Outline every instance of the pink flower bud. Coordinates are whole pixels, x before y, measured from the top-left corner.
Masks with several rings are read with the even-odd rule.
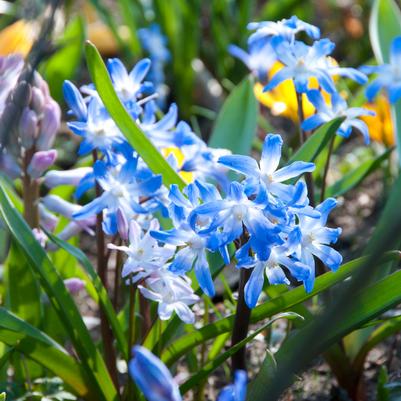
[[[33,234],[36,239],[40,244],[43,248],[45,247],[47,239],[47,237],[44,232],[40,229],[36,228],[33,228],[32,231]]]
[[[43,117],[41,121],[41,129],[37,140],[36,145],[39,150],[46,150],[50,148],[54,142],[55,136],[59,128],[60,124],[61,111],[57,103],[51,100],[48,104],[45,105],[43,113]]]
[[[53,149],[46,151],[39,151],[34,154],[28,167],[28,173],[32,179],[36,179],[40,177],[46,169],[48,169],[55,161],[57,157],[57,151]]]
[[[82,280],[78,278],[70,278],[63,281],[67,289],[71,294],[75,294],[85,288],[85,282]]]
[[[27,107],[25,107],[22,113],[19,123],[19,133],[21,140],[22,146],[26,149],[30,149],[33,145],[38,132],[38,120],[35,112]]]

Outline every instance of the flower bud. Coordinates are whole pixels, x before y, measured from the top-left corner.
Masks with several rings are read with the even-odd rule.
[[[78,211],[82,207],[78,205],[67,201],[57,195],[52,195],[50,194],[42,198],[42,202],[45,207],[52,212],[60,214],[68,218],[71,218],[73,213]]]
[[[45,105],[43,113],[43,117],[41,121],[41,128],[36,144],[38,150],[46,150],[50,148],[53,144],[55,136],[59,128],[60,124],[61,111],[57,103],[52,100]]]
[[[120,207],[117,211],[117,226],[118,232],[123,240],[128,240],[128,233],[129,227],[127,219],[125,215],[121,210],[121,208]]]
[[[143,393],[148,401],[180,401],[182,400],[177,383],[176,384],[169,371],[162,361],[160,360],[148,350],[141,346],[134,346],[132,350],[133,358],[129,363],[129,373],[139,388]]]
[[[83,280],[73,277],[75,278],[71,278],[64,280],[64,283],[67,289],[71,294],[75,294],[85,288],[85,283]]]
[[[61,185],[68,185],[77,186],[80,182],[86,175],[91,173],[94,170],[90,167],[82,167],[74,169],[64,171],[52,170],[46,173],[44,177],[44,183],[48,188],[52,188]]]
[[[32,232],[35,238],[40,244],[43,248],[45,247],[47,239],[47,237],[44,232],[40,229],[36,228],[34,228],[33,227]]]
[[[53,214],[46,209],[43,204],[39,203],[38,207],[39,211],[40,220],[41,226],[43,226],[46,230],[50,231],[54,231],[58,223],[58,218]]]
[[[45,104],[45,97],[42,92],[38,88],[34,87],[32,88],[31,105],[31,106],[36,113],[38,114],[42,114]]]
[[[87,108],[81,94],[77,88],[70,81],[66,80],[63,85],[63,94],[66,102],[72,111],[79,121],[85,121],[87,118]]]
[[[46,151],[39,151],[34,154],[28,167],[27,173],[30,175],[32,179],[36,179],[40,177],[46,169],[47,169],[53,164],[57,157],[57,151],[53,149]]]
[[[21,115],[19,123],[19,133],[21,141],[21,145],[26,149],[30,149],[34,144],[35,138],[37,137],[38,129],[38,120],[35,112],[27,107],[25,107]]]

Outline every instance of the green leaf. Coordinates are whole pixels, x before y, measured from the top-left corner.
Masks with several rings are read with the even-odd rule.
[[[374,171],[379,168],[383,161],[387,159],[391,153],[393,149],[389,149],[377,157],[371,160],[366,161],[353,170],[344,175],[342,178],[332,185],[328,187],[326,193],[326,197],[337,197],[344,194],[353,188],[357,186],[368,176]]]
[[[49,84],[52,97],[59,102],[63,101],[62,86],[65,79],[73,79],[80,65],[85,37],[85,27],[82,17],[77,16],[66,27],[62,38],[55,44],[61,48],[46,62],[43,70],[44,76]]]
[[[148,138],[133,120],[119,99],[113,87],[110,77],[99,53],[95,46],[91,43],[87,42],[85,47],[86,51],[86,58],[91,77],[99,94],[99,95],[111,117],[132,146],[140,155],[151,170],[156,174],[162,174],[163,182],[168,188],[171,184],[176,184],[182,189],[187,185],[163,157]]]
[[[316,351],[321,352],[352,331],[360,327],[365,323],[376,317],[395,306],[401,302],[401,293],[399,290],[401,283],[401,271],[398,271],[378,282],[355,293],[347,309],[330,329],[321,331],[318,340],[316,337],[317,350],[309,355],[314,356]],[[316,327],[313,322],[293,336],[289,338],[276,354],[277,365],[282,367],[285,364],[289,363],[295,357],[299,344],[298,340],[301,336],[305,341]],[[250,388],[248,400],[262,401],[271,387],[266,386],[267,383],[271,383],[277,375],[281,373],[279,368],[275,373],[268,365],[265,364]]]
[[[225,101],[219,113],[209,141],[209,146],[216,148],[226,148],[237,154],[249,154],[253,140],[256,134],[258,110],[257,102],[253,90],[254,83],[253,78],[249,76],[234,88]]]
[[[32,271],[29,267],[22,251],[18,245],[12,240],[7,260],[5,265],[6,281],[5,279],[7,289],[6,296],[8,308],[22,319],[35,326],[39,326],[43,316],[43,312],[41,304],[41,297],[40,288],[36,280]]]
[[[302,315],[292,312],[288,312],[279,314],[270,320],[265,324],[241,341],[236,344],[237,345],[232,346],[226,351],[215,358],[203,366],[197,373],[193,375],[180,386],[180,390],[181,394],[184,394],[210,375],[213,371],[223,364],[227,359],[233,355],[240,349],[255,338],[259,334],[265,330],[270,326],[276,321],[283,318],[290,319],[294,319],[298,318],[303,319]]]
[[[344,117],[340,117],[326,123],[317,129],[300,148],[290,159],[288,163],[289,164],[295,161],[313,162],[320,153],[326,146],[334,135],[344,120]]]
[[[91,281],[98,296],[99,302],[103,309],[117,342],[118,347],[125,359],[128,359],[128,345],[121,326],[118,320],[113,306],[110,300],[110,298],[96,271],[87,257],[80,249],[57,237],[46,231],[46,234],[54,243],[77,259],[85,270],[86,273]]]
[[[368,339],[363,345],[354,359],[353,364],[355,371],[361,371],[367,355],[374,347],[401,330],[401,316],[397,316],[387,321],[381,325],[373,331]]]
[[[25,255],[30,267],[40,281],[42,286],[65,328],[84,367],[88,372],[100,399],[108,401],[114,401],[118,399],[117,393],[103,360],[95,346],[73,299],[65,286],[63,281],[44,250],[35,238],[30,228],[21,215],[13,206],[8,198],[2,185],[0,183],[0,214],[13,237]]]
[[[389,61],[391,43],[394,38],[401,35],[401,13],[399,8],[394,0],[375,0],[373,6],[370,21],[369,30],[372,47],[377,60],[381,63],[388,63]]]
[[[27,357],[40,364],[51,371],[60,378],[73,390],[75,394],[88,400],[95,399],[96,395],[91,390],[88,377],[83,366],[72,358],[63,347],[42,332],[3,308],[0,308],[0,340],[17,351],[21,352]]]
[[[4,392],[0,394],[0,401],[6,401],[6,392],[5,394]]]
[[[264,319],[269,318],[278,313],[283,312],[311,298],[317,294],[325,290],[342,281],[354,273],[367,259],[367,257],[362,257],[354,260],[345,264],[336,272],[329,272],[317,277],[313,291],[307,294],[303,287],[298,287],[281,295],[271,299],[267,302],[254,308],[251,315],[251,323],[256,323]],[[190,349],[202,343],[232,330],[234,319],[234,315],[230,315],[211,324],[207,325],[192,333],[182,336],[170,344],[162,354],[162,359],[169,367]],[[399,252],[393,252],[388,254],[380,264],[384,263],[389,260],[395,260],[399,258]]]
[[[372,10],[369,28],[372,47],[375,55],[379,63],[388,63],[390,58],[390,52],[391,44],[394,38],[401,35],[401,12],[397,4],[394,0],[375,0]],[[397,148],[399,161],[401,164],[401,101],[399,101],[391,107],[393,124],[395,128]]]

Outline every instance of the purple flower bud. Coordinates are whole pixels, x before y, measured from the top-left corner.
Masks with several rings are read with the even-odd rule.
[[[47,239],[47,237],[43,231],[37,228],[33,228],[32,231],[33,234],[35,238],[40,244],[43,248],[45,247]]]
[[[55,136],[59,128],[60,124],[61,112],[59,107],[57,103],[52,100],[44,106],[43,117],[41,121],[41,129],[36,143],[37,149],[41,150],[45,150],[49,149],[52,145],[54,141]]]
[[[19,123],[19,133],[21,140],[22,146],[26,149],[30,149],[33,145],[38,132],[38,120],[35,112],[27,107],[25,107],[22,113]]]
[[[61,185],[68,185],[77,186],[83,177],[92,172],[94,170],[90,167],[83,167],[64,171],[52,170],[46,173],[44,177],[44,183],[48,188],[52,188]]]
[[[75,294],[85,288],[85,282],[82,280],[78,278],[70,278],[63,281],[67,289],[71,294]]]
[[[45,104],[45,97],[41,91],[41,90],[35,87],[32,88],[31,106],[36,113],[41,114],[43,112]]]
[[[43,204],[39,203],[38,208],[39,208],[40,222],[41,226],[43,226],[46,230],[50,231],[54,231],[57,225],[59,219],[53,214],[47,210],[46,209]]]
[[[50,167],[53,164],[57,157],[57,150],[52,149],[47,151],[39,151],[34,154],[28,167],[27,173],[30,175],[32,179],[36,179],[40,177],[46,169]]]
[[[18,164],[13,156],[7,153],[1,152],[0,153],[0,170],[10,178],[13,179],[20,177],[21,171],[21,170]]]
[[[125,215],[120,208],[117,211],[117,225],[118,231],[120,235],[123,240],[128,240],[128,236],[129,226],[127,219]]]

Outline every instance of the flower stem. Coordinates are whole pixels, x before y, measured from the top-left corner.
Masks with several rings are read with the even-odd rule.
[[[118,389],[118,376],[117,372],[115,351],[113,347],[113,343],[112,332],[108,322],[107,317],[102,307],[100,307],[100,316],[101,334],[103,342],[106,364],[111,377],[117,389]],[[105,240],[103,229],[103,214],[101,212],[97,214],[96,223],[97,262],[97,268],[98,274],[107,292],[108,291],[107,268],[107,264]],[[96,197],[101,196],[101,187],[97,182],[95,188]],[[98,159],[97,151],[93,150],[93,160],[95,163]]]
[[[325,194],[327,183],[327,177],[329,169],[330,164],[331,156],[333,152],[335,138],[334,134],[331,139],[329,144],[328,153],[325,165],[323,177],[322,182],[321,194],[320,198],[320,202],[323,202],[325,198]]]
[[[32,228],[39,228],[39,215],[38,206],[37,202],[39,197],[39,186],[38,182],[30,177],[28,173],[28,167],[35,152],[34,146],[30,149],[26,150],[23,156],[23,177],[22,175],[23,191],[24,217],[28,224]]]

